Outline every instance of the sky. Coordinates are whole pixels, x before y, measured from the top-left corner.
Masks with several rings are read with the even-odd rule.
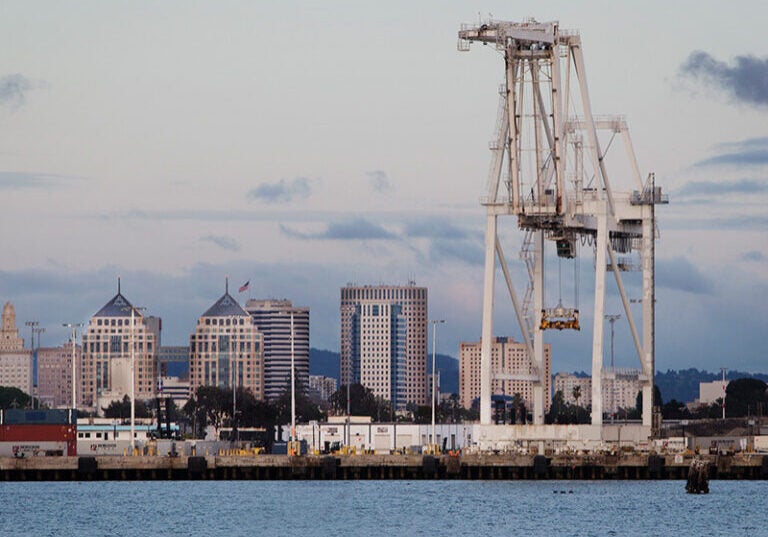
[[[438,331],[437,352],[457,356],[459,341],[479,341],[482,309],[484,209],[479,202],[486,184],[503,61],[490,47],[473,46],[470,52],[456,51],[458,26],[485,18],[516,21],[529,17],[580,30],[593,111],[626,116],[643,177],[653,171],[671,202],[658,208],[656,366],[659,370],[687,368],[768,371],[764,333],[768,323],[768,53],[764,32],[768,5],[751,0],[723,7],[722,2],[518,2],[430,1],[412,2],[84,1],[5,1],[0,4],[0,299],[13,302],[24,337],[27,319],[44,326],[43,346],[66,342],[65,322],[85,322],[115,294],[119,274],[125,297],[163,319],[163,344],[186,344],[198,317],[224,292],[225,276],[236,298],[287,298],[311,309],[311,346],[339,350],[339,289],[348,284],[418,284],[429,288],[429,317],[448,321]],[[591,360],[592,263],[588,255],[579,267],[579,300],[585,331],[548,334],[555,371],[589,371]],[[517,257],[521,239],[513,221],[504,221],[503,235],[518,293],[525,291],[525,272]],[[616,366],[639,368],[626,322],[616,322]],[[516,321],[498,285],[495,333],[519,338]],[[615,286],[609,286],[605,312],[620,312]],[[559,269],[571,281],[576,269],[562,265],[547,281],[557,281]],[[248,280],[250,289],[238,295],[237,288]]]

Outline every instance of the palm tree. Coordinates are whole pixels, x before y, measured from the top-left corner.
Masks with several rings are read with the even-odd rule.
[[[579,406],[579,400],[581,397],[581,387],[582,386],[578,385],[573,387],[573,389],[572,394],[575,401],[576,406]]]

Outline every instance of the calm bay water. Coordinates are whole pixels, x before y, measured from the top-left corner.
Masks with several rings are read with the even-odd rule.
[[[735,535],[768,536],[768,482],[712,482],[710,495],[686,495],[682,481],[585,482],[581,481],[514,482],[382,481],[310,482],[175,482],[1,483],[2,509],[0,516],[0,536],[162,536],[166,535],[207,536],[324,535],[364,537],[384,535],[573,536]]]

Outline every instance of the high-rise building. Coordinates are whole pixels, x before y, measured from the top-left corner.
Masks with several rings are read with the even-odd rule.
[[[96,407],[97,411],[116,400],[122,400],[125,395],[130,396],[132,360],[134,361],[133,378],[136,401],[155,398],[157,373],[157,332],[160,319],[151,321],[143,315],[141,309],[134,307],[121,293],[120,282],[118,278],[118,292],[91,318],[82,338],[83,346],[81,367],[82,383],[78,388],[78,400],[85,406]]]
[[[2,312],[2,323],[0,327],[0,386],[16,387],[32,397],[33,383],[32,357],[30,350],[24,349],[24,339],[19,336],[16,321],[15,309],[10,302],[6,302]]]
[[[375,395],[390,401],[396,409],[403,409],[408,403],[425,404],[428,400],[426,392],[427,318],[427,287],[417,287],[413,282],[406,286],[348,286],[341,289],[340,307],[341,321],[341,384],[359,383],[372,390]]]
[[[190,350],[188,346],[160,346],[158,356],[158,374],[163,377],[177,377],[183,380],[188,380],[189,376],[189,358]]]
[[[529,377],[535,373],[532,362],[528,357],[525,344],[517,342],[508,337],[495,337],[491,348],[491,371],[503,374],[496,378],[492,378],[491,387],[492,394],[510,396],[520,394],[530,408],[533,395],[533,381],[529,379],[504,378],[504,376],[512,376]],[[461,342],[459,350],[460,371],[459,376],[459,394],[461,404],[466,408],[470,408],[474,400],[480,397],[481,383],[480,366],[481,356],[481,342]],[[542,374],[544,380],[545,408],[548,409],[551,403],[551,344],[544,344],[544,370]]]
[[[72,403],[72,342],[70,341],[58,347],[42,347],[37,349],[38,357],[38,399],[44,404],[52,408],[70,408]],[[82,361],[82,345],[75,345],[75,360],[76,366]]]
[[[310,395],[315,397],[320,401],[329,401],[331,396],[338,390],[338,382],[336,378],[319,375],[309,375],[309,381]]]
[[[194,393],[199,386],[216,386],[224,388],[241,387],[249,390],[258,399],[264,399],[264,389],[263,338],[256,328],[250,316],[228,292],[228,284],[225,293],[199,318],[195,331],[190,337],[190,363],[189,378],[190,392]]]
[[[310,316],[308,307],[294,307],[290,300],[260,299],[251,299],[246,302],[246,309],[264,340],[264,382],[265,398],[272,400],[279,398],[286,390],[290,389],[291,363],[291,339],[293,339],[293,350],[294,372],[297,385],[306,392],[309,387],[309,330]],[[291,329],[291,319],[293,323],[293,333]]]

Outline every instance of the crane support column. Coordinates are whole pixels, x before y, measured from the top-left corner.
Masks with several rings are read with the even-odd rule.
[[[592,402],[591,421],[592,425],[603,425],[602,379],[603,351],[603,330],[604,324],[606,269],[607,229],[607,214],[597,215],[597,230],[595,270],[595,289],[592,368]]]
[[[480,404],[480,422],[484,425],[492,424],[491,413],[491,359],[493,332],[493,317],[495,270],[495,250],[497,234],[497,216],[488,209],[485,239],[485,261],[483,307],[481,339],[481,358],[480,371],[481,381]]]

